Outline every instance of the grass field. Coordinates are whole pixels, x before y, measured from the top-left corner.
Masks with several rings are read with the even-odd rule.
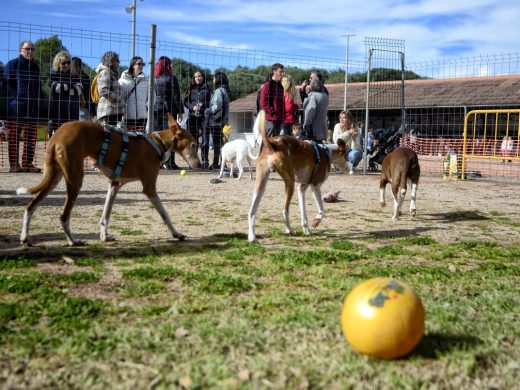
[[[242,235],[223,235],[200,248],[188,243],[179,244],[169,253],[142,255],[144,242],[136,241],[137,251],[106,258],[103,249],[88,257],[62,257],[61,272],[50,271],[47,264],[22,258],[3,260],[0,264],[0,380],[6,388],[28,387],[35,388],[172,388],[408,388],[486,388],[509,389],[517,387],[520,379],[519,248],[469,240],[455,244],[440,244],[426,236],[379,240],[369,239],[352,241],[311,237],[288,238],[273,229],[268,235],[274,241],[269,247],[247,243]],[[377,361],[355,353],[343,338],[339,322],[342,302],[349,289],[362,280],[377,276],[390,276],[407,283],[422,297],[427,316],[425,336],[411,356],[395,361]]]

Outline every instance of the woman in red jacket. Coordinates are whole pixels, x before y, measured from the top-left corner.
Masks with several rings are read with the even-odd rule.
[[[299,108],[297,104],[295,103],[296,91],[291,75],[286,75],[282,78],[281,82],[284,89],[284,120],[281,133],[283,135],[292,135],[292,124],[298,121]]]

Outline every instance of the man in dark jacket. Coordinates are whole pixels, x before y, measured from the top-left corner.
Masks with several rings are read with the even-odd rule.
[[[281,81],[284,74],[284,65],[275,62],[272,66],[270,79],[263,84],[260,95],[260,107],[266,114],[266,133],[268,137],[279,136],[284,119],[284,90]]]
[[[20,53],[19,57],[8,62],[5,67],[4,74],[7,84],[8,113],[9,129],[9,150],[10,172],[41,172],[40,168],[34,166],[33,162],[35,151],[39,114],[39,105],[42,100],[42,93],[40,81],[40,72],[39,67],[34,60],[35,47],[32,41],[23,41],[20,45]],[[19,163],[19,149],[23,128],[25,136],[21,167]]]

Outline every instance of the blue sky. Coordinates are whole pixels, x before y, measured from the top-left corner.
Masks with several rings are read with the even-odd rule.
[[[345,34],[356,34],[349,38],[349,57],[362,60],[365,55],[364,37],[381,37],[405,40],[407,63],[440,58],[467,57],[483,54],[505,53],[518,51],[520,39],[520,8],[517,0],[388,0],[322,0],[318,1],[294,0],[260,1],[256,0],[137,0],[137,32],[149,36],[151,23],[156,24],[161,39],[185,43],[268,51],[278,53],[345,59],[346,41]],[[106,32],[131,33],[131,15],[125,12],[125,7],[132,4],[132,0],[10,0],[3,2],[0,20],[32,24],[82,28]]]

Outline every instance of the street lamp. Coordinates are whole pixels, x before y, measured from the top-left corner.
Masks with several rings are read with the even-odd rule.
[[[349,38],[355,36],[355,34],[347,34],[342,36],[342,37],[346,37],[346,62],[345,73],[344,94],[344,99],[343,110],[346,111],[347,109],[347,95],[348,75],[348,69],[349,49]]]
[[[126,13],[132,13],[132,59],[135,55],[135,47],[136,27],[136,0],[132,0],[132,5],[126,7],[125,9]]]

